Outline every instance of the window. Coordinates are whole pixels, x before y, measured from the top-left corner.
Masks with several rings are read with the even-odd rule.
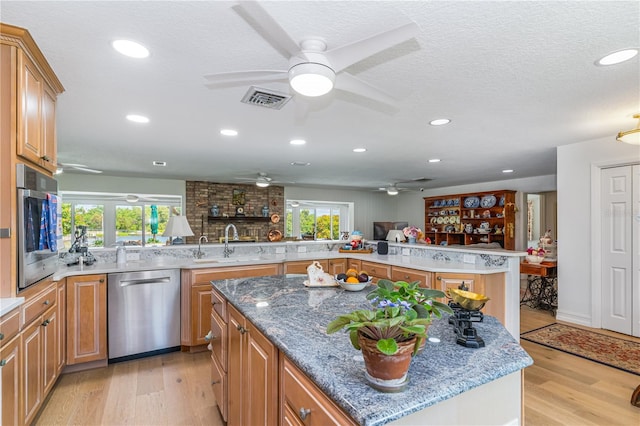
[[[112,247],[117,243],[141,246],[165,245],[169,237],[162,236],[170,216],[180,214],[182,203],[182,197],[173,195],[133,196],[122,194],[102,193],[62,192],[62,221],[64,248],[68,250],[73,242],[73,235],[78,226],[87,226],[88,247]]]
[[[286,211],[285,236],[288,237],[301,238],[307,240],[339,240],[342,232],[347,232],[352,228],[351,224],[353,221],[353,203],[345,203],[322,201],[294,201],[288,200]]]

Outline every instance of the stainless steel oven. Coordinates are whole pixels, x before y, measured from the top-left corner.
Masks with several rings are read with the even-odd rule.
[[[57,197],[57,181],[23,164],[18,164],[16,180],[17,192],[18,226],[17,251],[18,269],[17,276],[19,291],[53,274],[57,267],[58,252],[57,247],[57,241],[50,241],[58,236],[57,211],[53,213],[52,209],[56,209]],[[54,225],[51,224],[52,218],[56,219]],[[55,225],[54,231],[50,228]]]

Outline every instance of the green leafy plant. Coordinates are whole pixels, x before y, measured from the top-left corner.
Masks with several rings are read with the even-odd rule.
[[[433,316],[441,317],[441,311],[452,312],[448,306],[434,300],[439,297],[444,297],[444,292],[428,289],[422,289],[418,287],[419,282],[409,283],[404,281],[392,282],[388,280],[379,280],[377,289],[366,295],[372,305],[370,309],[360,309],[340,316],[328,324],[326,333],[331,334],[343,329],[348,330],[351,343],[355,349],[361,350],[358,340],[359,333],[365,337],[376,341],[376,348],[386,355],[393,355],[398,352],[398,343],[416,338],[413,354],[415,354],[427,336],[427,329],[431,322]]]

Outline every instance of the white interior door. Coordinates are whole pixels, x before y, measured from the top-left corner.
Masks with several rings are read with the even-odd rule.
[[[611,330],[627,334],[632,334],[633,322],[632,250],[633,246],[631,213],[633,185],[632,177],[632,165],[601,170],[602,231],[602,327]]]

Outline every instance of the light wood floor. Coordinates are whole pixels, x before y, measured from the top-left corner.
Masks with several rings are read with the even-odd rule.
[[[210,360],[208,352],[193,354],[176,352],[169,354],[111,365],[107,368],[62,375],[34,424],[40,425],[224,425],[216,408],[210,384]],[[534,365],[525,369],[525,426],[567,425],[640,425],[640,409],[630,404],[631,393],[640,383],[640,376],[635,375],[525,341],[520,342],[534,360]],[[528,331],[555,322],[552,314],[523,307],[521,311],[521,331]],[[624,337],[615,333],[603,333]]]

